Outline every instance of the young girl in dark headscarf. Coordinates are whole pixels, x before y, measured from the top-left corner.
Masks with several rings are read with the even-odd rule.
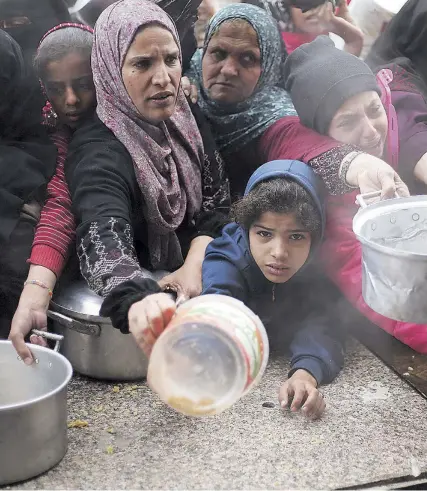
[[[68,144],[75,130],[84,120],[92,115],[95,108],[96,98],[90,62],[93,38],[93,30],[85,25],[67,23],[58,25],[47,32],[41,40],[35,59],[35,68],[49,101],[44,108],[43,120],[58,151],[55,175],[48,184],[46,200],[40,216],[29,260],[30,268],[12,324],[10,337],[24,361],[31,361],[31,355],[24,342],[24,338],[32,328],[45,329],[47,321],[46,314],[54,286],[63,269],[75,238],[75,225],[71,207],[71,200],[64,174],[64,164],[68,149]],[[40,344],[45,344],[36,336],[32,336],[31,341]]]
[[[34,231],[41,205],[44,199],[46,184],[53,174],[55,169],[56,151],[41,123],[40,109],[36,95],[38,88],[28,74],[19,46],[7,33],[0,31],[0,109],[0,207],[0,336],[8,336],[11,322],[28,269],[26,261],[29,256],[34,235]]]

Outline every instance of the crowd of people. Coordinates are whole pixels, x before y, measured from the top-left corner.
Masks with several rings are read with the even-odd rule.
[[[67,277],[75,264],[91,289],[104,298],[101,311],[125,335],[132,335],[147,355],[177,308],[171,293],[180,301],[204,294],[229,295],[242,301],[262,318],[274,348],[289,347],[292,367],[280,391],[280,401],[315,418],[326,407],[318,387],[333,380],[344,364],[345,314],[337,306],[344,298],[369,320],[418,352],[427,353],[427,326],[394,321],[371,310],[363,300],[361,246],[352,230],[356,194],[378,190],[383,198],[425,193],[427,178],[427,46],[427,8],[421,0],[409,0],[377,40],[366,62],[357,57],[361,50],[360,32],[349,16],[346,3],[320,0],[237,3],[220,8],[210,19],[200,48],[195,41],[194,25],[200,0],[180,1],[118,0],[103,10],[93,27],[73,22],[60,0],[30,0],[0,0],[0,56],[2,60],[0,106],[0,337],[9,337],[26,364],[34,362],[26,342],[33,328],[47,329],[47,310],[58,279]],[[336,48],[326,33],[335,31],[347,41],[344,51]],[[32,343],[43,344],[43,338],[31,335]],[[327,14],[329,22],[315,22]]]

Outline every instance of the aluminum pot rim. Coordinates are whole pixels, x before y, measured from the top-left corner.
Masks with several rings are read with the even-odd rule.
[[[427,253],[416,253],[405,251],[393,249],[377,244],[366,239],[355,232],[354,232],[356,237],[362,245],[364,245],[371,249],[384,254],[388,256],[402,258],[417,262],[421,261],[425,261],[427,257]]]
[[[362,216],[367,213],[377,209],[388,208],[394,204],[400,203],[402,208],[405,204],[416,203],[424,203],[427,209],[427,195],[417,195],[408,197],[391,199],[385,200],[369,205],[365,208],[360,208],[353,218],[352,226],[353,232],[361,244],[365,245],[369,248],[389,256],[403,258],[414,261],[425,261],[427,257],[427,253],[418,253],[394,249],[376,243],[362,236],[358,232],[366,222],[360,223]]]
[[[66,375],[63,382],[58,386],[50,391],[38,397],[25,401],[19,403],[0,406],[0,413],[16,409],[18,409],[30,406],[52,397],[63,390],[67,386],[71,379],[73,374],[72,364],[63,355],[48,348],[32,344],[26,343],[30,348],[32,352],[45,352],[64,363],[66,368]],[[11,341],[5,340],[0,340],[0,345],[11,345],[13,349],[14,349]],[[28,367],[29,370],[32,367]]]
[[[101,324],[105,325],[109,325],[111,322],[109,317],[104,317],[97,315],[88,314],[84,314],[72,309],[65,307],[58,303],[57,304],[54,297],[50,303],[50,308],[54,311],[60,313],[69,317],[75,320],[83,322]]]

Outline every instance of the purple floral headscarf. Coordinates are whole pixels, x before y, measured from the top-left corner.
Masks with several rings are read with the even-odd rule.
[[[175,111],[172,117],[155,126],[144,120],[128,94],[123,81],[121,71],[128,50],[137,32],[141,27],[155,23],[170,31],[180,50],[180,45],[176,28],[172,20],[160,7],[148,0],[120,0],[103,11],[96,24],[92,58],[92,66],[98,104],[97,115],[126,148],[132,157],[137,181],[143,197],[143,213],[148,226],[148,248],[153,269],[175,269],[182,264],[183,258],[176,230],[185,220],[191,222],[195,214],[200,210],[202,201],[201,178],[201,168],[203,160],[203,144],[198,128],[182,90],[178,92]]]

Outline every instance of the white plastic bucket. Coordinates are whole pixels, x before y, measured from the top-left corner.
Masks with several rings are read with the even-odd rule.
[[[349,11],[355,23],[362,31],[364,35],[364,44],[361,55],[361,59],[365,59],[375,41],[396,13],[398,13],[402,6],[405,4],[406,0],[352,0],[349,6]]]
[[[176,410],[191,416],[204,416],[217,414],[229,407],[246,394],[259,382],[267,365],[269,350],[268,338],[264,326],[258,317],[241,302],[231,297],[220,295],[204,295],[186,302],[179,307],[173,320],[155,343],[149,360],[148,377],[149,385],[160,397],[163,401]]]

